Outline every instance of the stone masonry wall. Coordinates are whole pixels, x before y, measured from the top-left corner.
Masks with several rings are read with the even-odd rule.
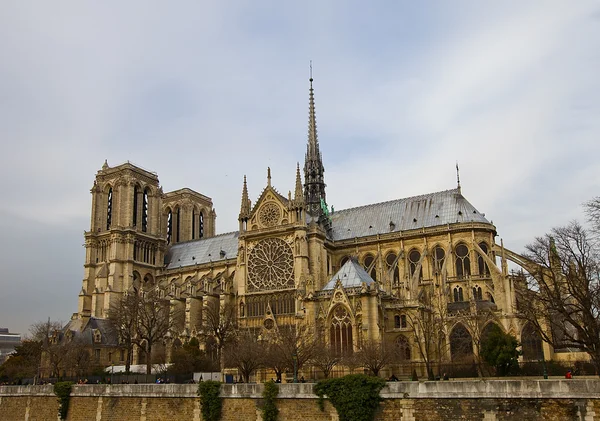
[[[600,380],[573,379],[569,380],[510,380],[423,382],[389,382],[382,392],[383,401],[375,420],[430,421],[469,420],[486,421],[589,421],[600,420]],[[161,420],[202,421],[199,399],[196,395],[196,385],[92,385],[74,386],[67,421],[148,421]],[[0,421],[12,421],[57,420],[58,404],[51,386],[0,386]],[[277,402],[280,421],[338,421],[337,412],[327,401],[323,412],[319,410],[311,384],[282,384]],[[262,385],[252,384],[222,385],[223,408],[222,421],[261,421]]]

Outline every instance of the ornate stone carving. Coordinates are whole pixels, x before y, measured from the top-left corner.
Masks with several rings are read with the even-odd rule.
[[[283,239],[275,238],[262,240],[249,252],[248,259],[248,291],[281,289],[294,287],[293,253],[291,248]]]

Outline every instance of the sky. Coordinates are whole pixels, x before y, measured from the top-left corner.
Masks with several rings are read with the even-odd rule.
[[[105,159],[111,167],[128,161],[157,173],[165,192],[187,187],[213,198],[219,233],[236,230],[244,174],[253,202],[266,185],[267,166],[271,168],[273,185],[284,195],[294,188],[296,164],[303,164],[307,141],[309,64],[312,59],[318,133],[325,169],[328,201],[336,210],[454,188],[458,161],[463,195],[495,225],[507,248],[522,253],[526,244],[555,227],[583,217],[582,203],[600,194],[600,4],[599,0],[558,1],[358,1],[338,0],[293,2],[271,1],[43,1],[0,1],[0,305],[0,326],[27,335],[30,324],[47,319],[67,321],[76,310],[83,273],[83,232],[90,229],[91,186]]]

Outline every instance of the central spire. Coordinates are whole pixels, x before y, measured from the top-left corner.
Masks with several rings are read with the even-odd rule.
[[[309,110],[308,135],[308,141],[304,169],[305,180],[304,191],[306,207],[309,213],[316,215],[321,212],[321,202],[326,203],[324,176],[324,169],[318,143],[316,119],[313,84],[312,69],[312,63],[311,61],[310,71]]]

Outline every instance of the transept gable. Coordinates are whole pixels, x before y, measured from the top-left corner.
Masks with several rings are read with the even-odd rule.
[[[248,227],[248,231],[275,227],[288,224],[290,221],[290,217],[288,209],[289,200],[284,197],[271,186],[267,186],[261,194],[250,213]]]

